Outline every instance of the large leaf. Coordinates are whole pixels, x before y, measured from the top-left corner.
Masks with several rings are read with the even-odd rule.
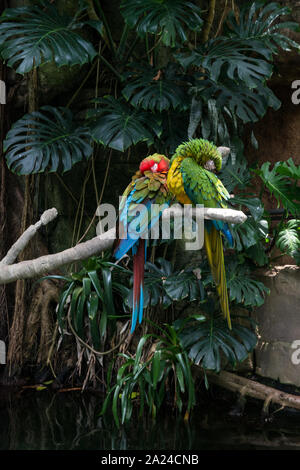
[[[276,172],[279,174],[292,178],[296,180],[300,180],[300,165],[296,165],[291,157],[288,160],[283,162],[279,162],[279,164],[276,168]]]
[[[92,148],[88,143],[91,139],[87,128],[79,126],[75,121],[72,112],[66,108],[57,108],[49,106],[44,106],[39,111],[28,114],[24,116],[14,124],[8,133],[4,142],[4,149],[6,153],[6,160],[9,168],[16,173],[20,175],[25,175],[47,171],[54,172],[61,170],[64,172],[70,170],[74,164],[90,156],[92,152]]]
[[[300,249],[300,220],[292,219],[286,223],[280,231],[276,240],[276,246],[284,253],[296,258],[297,263],[298,262]]]
[[[222,182],[227,189],[230,193],[236,188],[241,190],[248,186],[251,180],[251,176],[246,159],[239,159],[234,163],[230,160],[222,170],[220,174],[220,178]]]
[[[177,83],[178,80],[174,70],[170,67],[163,71],[154,68],[149,66],[136,66],[134,71],[130,72],[126,75],[126,85],[122,92],[123,96],[135,107],[140,107],[146,110],[158,111],[160,112],[171,108],[185,110],[188,106],[188,99],[184,92],[184,88]]]
[[[269,289],[261,282],[252,278],[249,268],[246,264],[238,264],[235,260],[226,264],[227,272],[227,284],[229,291],[229,296],[230,300],[247,307],[259,307],[264,303],[265,295],[270,293]]]
[[[261,168],[255,171],[260,177],[265,185],[278,202],[278,208],[281,204],[287,211],[296,216],[300,211],[300,205],[299,203],[300,199],[299,188],[292,184],[289,178],[283,174],[281,174],[277,171],[280,167],[282,172],[282,162],[276,162],[272,169],[270,169],[271,162],[265,162],[261,167]]]
[[[72,18],[65,16],[61,16],[53,5],[48,3],[46,9],[39,6],[32,6],[6,9],[0,19],[0,53],[4,61],[6,61],[8,66],[15,67],[18,73],[23,74],[28,72],[35,67],[47,62],[54,61],[58,66],[79,64],[82,65],[92,60],[96,54],[92,44],[84,39],[75,31],[76,23]]]
[[[160,304],[165,308],[170,306],[173,301],[186,300],[191,301],[198,300],[202,300],[204,296],[204,289],[202,283],[193,272],[192,268],[181,271],[173,271],[172,263],[162,258],[157,258],[155,263],[146,262],[145,266],[144,295],[144,307],[150,305],[154,306]],[[133,299],[133,290],[131,290],[128,296],[127,303],[132,309]]]
[[[270,58],[270,55],[265,47],[256,47],[257,44],[237,39],[233,39],[222,37],[218,37],[207,42],[201,46],[188,53],[180,53],[175,56],[183,67],[196,66],[205,69],[207,74],[213,82],[218,82],[222,73],[227,76],[230,80],[243,82],[249,87],[254,87],[259,83],[270,77],[272,73],[272,66],[264,57]]]
[[[135,29],[138,34],[144,35],[147,33],[160,35],[163,43],[167,46],[174,46],[178,38],[180,42],[184,42],[188,39],[187,32],[190,30],[199,31],[202,25],[201,12],[200,8],[191,2],[183,0],[124,0],[121,4],[121,12],[129,26]]]
[[[131,146],[144,141],[149,145],[153,143],[154,137],[160,135],[161,129],[158,121],[151,112],[148,113],[142,110],[133,108],[120,100],[115,99],[111,96],[97,99],[96,103],[101,106],[97,109],[89,111],[88,116],[91,121],[91,132],[94,139],[98,142],[109,147],[123,152]]]
[[[212,370],[218,373],[221,369],[221,360],[223,356],[227,359],[232,366],[235,366],[237,362],[241,362],[245,360],[250,352],[255,346],[257,341],[256,336],[250,329],[240,325],[233,324],[232,330],[229,330],[226,322],[222,319],[210,317],[206,322],[197,322],[191,321],[180,334],[180,336],[183,348],[187,351],[189,357],[195,364],[200,365],[205,369]]]
[[[286,35],[279,31],[288,29],[295,30],[299,28],[298,23],[288,21],[286,22],[278,21],[283,16],[290,15],[290,9],[287,7],[281,7],[278,3],[272,2],[264,6],[264,2],[253,2],[249,9],[249,4],[243,5],[238,16],[232,11],[228,13],[226,24],[226,32],[232,37],[236,37],[247,40],[252,40],[261,41],[273,51],[277,53],[279,47],[286,51],[290,51],[292,47],[300,48],[298,44]]]
[[[257,82],[255,87],[249,88],[240,80],[229,80],[222,75],[218,83],[211,78],[204,80],[200,80],[191,88],[191,92],[194,96],[199,97],[203,100],[214,100],[218,109],[223,110],[225,106],[229,109],[233,116],[237,116],[243,123],[256,122],[259,118],[263,117],[269,106],[276,110],[280,107],[281,103],[270,89],[263,84]]]

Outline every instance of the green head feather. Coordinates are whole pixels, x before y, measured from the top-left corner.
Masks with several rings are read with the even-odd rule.
[[[176,150],[171,160],[171,164],[175,158],[179,157],[188,158],[192,158],[196,161],[198,165],[204,166],[211,159],[214,163],[217,171],[220,171],[222,166],[222,157],[216,146],[212,143],[204,139],[193,139],[189,141],[179,145]]]

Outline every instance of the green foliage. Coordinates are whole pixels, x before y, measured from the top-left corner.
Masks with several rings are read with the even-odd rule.
[[[253,57],[254,48],[251,42],[222,37],[218,37],[207,42],[203,45],[196,48],[190,53],[178,54],[176,57],[180,64],[184,67],[196,66],[205,70],[205,73],[212,81],[217,83],[220,79],[226,77],[235,82],[242,82],[247,88],[255,87],[257,83],[270,77],[272,70],[272,66],[263,58],[267,55],[269,59],[269,53],[264,46],[256,47],[256,53],[263,57]]]
[[[227,260],[226,264],[227,278],[227,285],[229,292],[229,298],[231,302],[234,302],[245,307],[259,307],[264,303],[265,295],[270,293],[269,289],[261,282],[254,279],[247,263],[243,260],[242,264],[237,262],[236,260],[230,261]]]
[[[169,67],[164,71],[162,79],[160,76],[161,71],[150,66],[147,67],[136,64],[133,71],[126,74],[125,78],[127,83],[122,93],[126,100],[130,102],[134,107],[148,110],[161,112],[165,110],[172,109],[186,110],[188,106],[188,100],[183,87],[178,84],[180,77],[175,74],[173,67]]]
[[[279,232],[276,241],[276,245],[282,253],[285,253],[293,257],[296,261],[299,266],[300,264],[300,220],[292,219],[285,223]]]
[[[279,207],[282,206],[293,215],[295,216],[299,213],[300,207],[299,200],[300,202],[300,188],[296,186],[297,180],[294,182],[289,179],[292,177],[297,177],[297,172],[300,170],[295,165],[291,165],[291,159],[288,163],[284,164],[281,162],[276,162],[272,169],[270,169],[271,162],[265,162],[260,169],[254,171],[261,179],[263,183],[269,191],[276,199]]]
[[[106,337],[107,333],[108,320],[111,320],[112,326],[116,315],[114,304],[114,291],[122,295],[126,295],[126,287],[113,280],[112,275],[112,269],[121,271],[124,269],[110,262],[108,256],[103,258],[99,257],[94,257],[82,262],[83,267],[79,272],[71,274],[67,276],[53,275],[47,276],[41,279],[55,278],[64,281],[64,286],[61,292],[57,312],[57,317],[62,336],[71,324],[76,334],[84,341],[92,344],[93,348],[99,351]]]
[[[101,107],[90,111],[88,115],[90,122],[92,136],[98,142],[113,149],[124,152],[131,146],[141,142],[145,142],[149,145],[153,143],[155,136],[159,137],[160,133],[160,127],[155,117],[148,114],[142,110],[129,107],[126,103],[109,96],[97,99],[95,103]]]
[[[163,329],[153,324],[161,330],[162,335],[150,334],[142,336],[138,344],[134,358],[126,354],[118,355],[124,358],[124,362],[118,370],[115,384],[111,386],[109,381],[109,389],[100,414],[106,414],[110,402],[114,418],[117,425],[123,424],[131,419],[134,403],[139,402],[139,416],[142,417],[146,406],[153,420],[167,399],[167,387],[174,389],[174,401],[173,406],[181,412],[185,401],[186,411],[189,412],[195,406],[195,391],[190,362],[186,352],[182,350],[176,330],[172,326],[168,325]],[[147,359],[142,359],[146,343],[148,339],[157,341],[154,353]]]
[[[200,31],[203,21],[201,18],[201,10],[193,2],[178,0],[124,0],[121,4],[121,11],[128,25],[136,31],[138,35],[154,34],[160,37],[164,45],[174,47],[178,39],[181,43],[188,40],[188,30],[196,31]]]
[[[182,300],[187,300],[191,302],[197,300],[202,300],[204,297],[204,289],[202,283],[194,273],[192,268],[186,269],[183,271],[174,271],[171,262],[168,261],[162,258],[157,258],[155,263],[146,262],[145,266],[144,295],[144,307],[162,305],[163,308],[167,308],[174,302]],[[129,307],[132,307],[133,303],[133,289],[131,289],[126,302]]]
[[[195,4],[181,0],[130,0],[121,3],[121,12],[125,21],[119,43],[113,37],[99,0],[94,0],[93,5],[99,19],[87,20],[86,9],[80,6],[75,18],[60,15],[54,5],[45,5],[7,9],[0,20],[0,41],[1,53],[9,66],[17,66],[17,72],[26,73],[34,67],[53,60],[58,66],[65,65],[83,64],[96,58],[96,52],[91,42],[81,38],[77,31],[88,25],[108,46],[111,59],[107,60],[100,52],[97,56],[115,80],[114,93],[97,99],[83,126],[87,127],[98,144],[123,152],[142,142],[163,153],[173,152],[179,143],[196,133],[200,125],[202,137],[233,148],[231,159],[235,164],[236,156],[235,147],[241,139],[242,132],[241,125],[255,121],[264,115],[269,106],[278,109],[280,102],[266,85],[266,80],[271,76],[273,55],[278,52],[278,46],[299,47],[281,32],[282,25],[294,29],[293,23],[277,23],[277,19],[287,14],[288,10],[272,3],[270,7],[255,3],[242,9],[239,22],[233,15],[229,15],[225,35],[214,38],[201,45],[195,33],[199,31],[202,25],[201,10]],[[44,154],[37,163],[33,152],[29,151],[21,174],[45,170],[47,158]],[[169,59],[162,65],[157,63],[157,53],[160,43],[170,47]],[[61,158],[69,163],[61,167],[66,171],[86,153],[80,148],[73,158]],[[56,130],[50,126],[48,138],[61,145]],[[135,46],[139,43],[139,49],[146,47],[142,60],[135,54]],[[192,49],[186,45],[192,34],[195,45]],[[180,44],[180,52],[174,47]],[[48,141],[44,153],[48,152]],[[12,160],[18,158],[11,153]],[[53,172],[57,166],[53,161]],[[190,110],[190,123],[187,114]]]
[[[9,168],[16,173],[20,175],[24,175],[48,171],[53,172],[60,170],[64,172],[70,170],[74,164],[90,156],[92,152],[92,148],[89,142],[91,139],[88,128],[79,125],[75,120],[71,111],[66,108],[57,108],[50,106],[43,106],[40,111],[31,113],[24,116],[14,124],[8,133],[4,142],[4,149],[6,152],[6,160]]]
[[[250,329],[242,325],[233,323],[232,330],[229,330],[226,321],[217,317],[216,318],[210,310],[206,319],[190,317],[184,320],[177,320],[174,325],[178,331],[183,349],[188,352],[188,355],[192,362],[200,366],[204,369],[219,372],[223,366],[222,359],[228,362],[231,366],[235,367],[239,363],[244,361],[255,347],[257,340],[255,333]],[[244,319],[249,321],[248,316]]]
[[[54,61],[57,66],[78,64],[81,65],[91,61],[95,57],[96,53],[91,43],[81,37],[75,30],[78,26],[75,19],[60,15],[55,7],[48,2],[46,10],[42,6],[36,6],[12,8],[6,9],[0,19],[0,54],[4,61],[7,61],[7,65],[11,67],[16,67],[16,72],[24,74],[36,67],[48,62]]]
[[[277,53],[279,48],[289,52],[293,48],[299,48],[298,44],[290,38],[284,34],[280,33],[280,30],[290,29],[291,30],[299,30],[299,25],[295,22],[277,22],[281,17],[290,14],[290,9],[287,7],[281,7],[278,3],[272,2],[265,5],[263,1],[252,2],[250,9],[248,4],[243,5],[240,11],[238,22],[233,11],[229,12],[226,23],[227,29],[227,33],[233,38],[238,38],[246,40],[256,40],[262,43],[273,52]]]

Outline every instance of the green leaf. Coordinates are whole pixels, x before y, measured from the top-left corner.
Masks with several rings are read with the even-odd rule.
[[[84,340],[84,318],[86,302],[86,298],[87,298],[85,294],[81,294],[79,298],[77,305],[76,315],[75,320],[75,328],[77,333],[80,338]]]
[[[98,271],[94,270],[92,271],[88,271],[88,273],[87,273],[91,281],[96,292],[98,297],[103,301],[103,290],[100,284],[97,272]]]
[[[70,315],[73,320],[74,324],[76,325],[76,321],[77,305],[78,300],[82,294],[83,292],[83,288],[81,287],[75,287],[73,290],[71,298],[70,309]],[[76,326],[75,327],[76,330]]]
[[[202,25],[201,12],[200,8],[191,2],[182,0],[123,0],[121,4],[121,12],[129,26],[135,29],[138,34],[143,35],[147,33],[159,35],[166,46],[175,46],[176,40],[183,42],[188,40],[187,32],[190,30],[199,31]]]
[[[108,268],[102,268],[101,273],[102,271],[103,285],[103,301],[105,305],[105,309],[108,315],[115,315],[115,310],[113,298],[112,283],[112,271]]]
[[[290,180],[284,175],[277,172],[278,167],[280,167],[282,172],[283,167],[282,162],[276,162],[272,169],[270,169],[271,162],[265,162],[259,170],[252,170],[258,174],[270,192],[276,199],[278,203],[278,207],[281,205],[292,214],[295,216],[300,212],[300,205],[298,201],[300,200],[299,194],[296,187],[292,185]]]
[[[142,108],[146,110],[157,111],[161,112],[170,108],[184,110],[188,109],[188,99],[184,91],[184,87],[177,83],[180,77],[176,75],[174,68],[169,65],[166,70],[156,69],[148,65],[144,66],[134,64],[132,72],[128,72],[125,77],[126,81],[126,85],[122,91],[123,96],[136,108]]]
[[[229,330],[225,320],[211,317],[204,323],[195,324],[193,320],[180,334],[181,341],[183,346],[188,353],[189,358],[195,363],[202,366],[203,368],[217,372],[221,371],[221,358],[224,356],[233,367],[237,362],[241,362],[247,357],[249,352],[255,347],[256,341],[256,335],[249,329],[240,325],[233,325],[232,330]]]
[[[258,41],[268,47],[272,52],[277,53],[279,48],[289,52],[293,48],[300,48],[298,44],[286,35],[280,32],[280,30],[297,30],[299,24],[295,22],[290,22],[278,21],[283,16],[290,15],[290,9],[287,7],[281,7],[278,3],[272,2],[265,5],[261,2],[253,2],[251,5],[247,4],[242,6],[237,19],[233,11],[229,12],[225,25],[226,27],[226,33],[232,37],[235,37],[249,41]]]
[[[287,159],[289,160],[283,162],[279,162],[278,166],[276,167],[276,171],[278,174],[286,176],[295,179],[297,182],[300,178],[300,165],[295,165],[295,164],[292,158]]]
[[[254,220],[257,221],[261,220],[264,214],[264,207],[261,200],[257,197],[248,197],[237,195],[234,196],[234,197],[230,199],[230,204],[237,205],[248,208]]]
[[[229,290],[229,297],[231,301],[234,301],[247,307],[259,307],[264,303],[265,295],[270,293],[270,291],[263,283],[252,278],[250,273],[249,268],[246,264],[238,264],[235,260],[230,262],[226,263],[227,273],[227,286]]]
[[[230,112],[238,118],[244,123],[255,122],[264,116],[269,106],[278,111],[281,104],[280,100],[275,96],[271,89],[264,84],[257,82],[254,87],[241,80],[237,80],[220,77],[219,81],[215,81],[210,75],[207,79],[198,81],[191,89],[191,93],[196,96],[206,100],[215,100],[217,108],[221,110],[226,106]],[[230,118],[233,120],[233,116]]]
[[[264,58],[271,59],[267,49],[262,45],[258,46],[252,42],[228,38],[222,36],[208,41],[203,45],[194,49],[186,55],[186,53],[180,53],[175,56],[179,62],[184,67],[195,66],[204,68],[213,82],[218,82],[223,73],[232,81],[240,81],[246,84],[249,88],[253,88],[259,83],[270,77],[272,72],[272,65]]]
[[[75,282],[71,282],[63,291],[60,296],[58,304],[58,309],[57,314],[58,322],[61,332],[61,334],[63,334],[64,328],[65,306],[67,299],[75,285]]]
[[[156,389],[159,378],[161,375],[161,370],[163,366],[164,368],[164,362],[162,365],[161,358],[162,360],[162,355],[161,351],[157,350],[154,354],[151,363],[151,369],[153,385],[153,388]]]
[[[148,113],[142,110],[131,107],[127,104],[110,96],[103,98],[99,98],[96,102],[101,106],[98,109],[89,111],[88,115],[90,122],[92,136],[97,142],[114,149],[123,152],[131,146],[141,142],[145,142],[150,146],[154,141],[155,136],[159,136],[161,132],[160,124],[152,113]]]
[[[276,240],[276,245],[282,253],[285,253],[293,257],[299,256],[300,246],[300,220],[292,219],[285,223],[283,227],[280,231]]]
[[[92,60],[95,56],[96,52],[91,43],[81,37],[74,29],[79,26],[73,19],[65,15],[61,16],[55,7],[48,2],[46,9],[39,6],[32,6],[6,9],[0,19],[0,54],[9,67],[15,67],[17,73],[24,74],[37,67],[45,63],[54,61],[57,66],[67,65],[71,66],[77,64],[82,65]]]
[[[51,172],[61,171],[65,172],[70,170],[74,164],[90,156],[92,152],[92,148],[88,142],[90,141],[90,136],[87,128],[78,126],[74,119],[72,112],[66,108],[57,108],[50,106],[43,106],[39,111],[27,114],[15,123],[7,134],[4,143],[7,164],[10,170],[20,175],[25,175],[39,173],[46,171]]]
[[[92,342],[95,349],[99,351],[101,345],[100,332],[98,314],[99,299],[98,295],[94,292],[92,292],[87,300],[87,307],[88,315],[90,323],[90,327]]]

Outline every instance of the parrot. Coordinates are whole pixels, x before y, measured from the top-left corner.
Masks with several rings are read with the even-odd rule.
[[[169,159],[164,155],[156,153],[143,159],[140,164],[139,169],[132,178],[132,180],[126,188],[121,198],[119,206],[119,223],[118,227],[119,231],[113,250],[113,254],[116,260],[120,260],[130,249],[133,256],[133,305],[131,323],[131,334],[135,330],[137,319],[141,324],[143,316],[144,292],[144,268],[147,252],[147,239],[145,236],[149,231],[159,220],[162,212],[170,203],[171,197],[166,184],[169,167]],[[143,203],[143,207],[138,205]]]
[[[213,171],[220,172],[222,165],[222,156],[215,145],[207,140],[199,138],[200,139],[192,139],[179,145],[176,149],[174,154],[170,160],[170,166],[167,177],[167,183],[168,189],[180,203],[193,205],[200,204],[208,208],[226,208],[230,196],[227,190],[221,181]],[[227,320],[228,328],[232,330],[229,307],[223,249],[223,238],[226,237],[230,247],[234,247],[233,238],[227,223],[219,220],[204,220],[204,244],[209,264],[216,286],[220,301],[221,310]]]

